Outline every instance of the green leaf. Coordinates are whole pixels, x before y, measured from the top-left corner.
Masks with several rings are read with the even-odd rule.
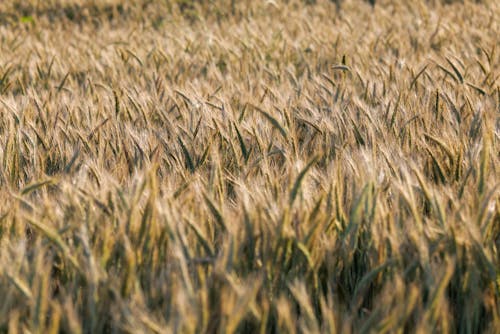
[[[20,22],[23,23],[27,24],[28,23],[33,23],[35,22],[33,17],[31,16],[23,16],[20,18]]]
[[[305,176],[314,163],[317,161],[317,157],[314,157],[299,174],[295,182],[290,194],[289,204],[292,206],[296,198],[302,182]]]

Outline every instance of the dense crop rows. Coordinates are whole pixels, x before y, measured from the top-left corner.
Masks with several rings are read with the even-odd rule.
[[[496,1],[380,1],[373,7],[365,1],[229,1],[91,0],[43,1],[1,1],[0,13],[0,332],[40,333],[157,332],[299,332],[496,332],[500,326],[500,3]]]

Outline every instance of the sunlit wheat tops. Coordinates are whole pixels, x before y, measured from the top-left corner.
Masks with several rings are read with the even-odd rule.
[[[497,332],[500,327],[500,22],[499,1],[378,1],[374,7],[366,1],[282,1],[108,0],[24,1],[0,1],[0,333],[369,333],[462,333]]]

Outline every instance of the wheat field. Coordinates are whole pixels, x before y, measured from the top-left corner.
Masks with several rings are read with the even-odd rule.
[[[497,333],[500,329],[500,5],[497,0],[469,1],[381,0],[373,6],[363,0],[327,1],[141,0],[13,0],[0,2],[0,333]]]

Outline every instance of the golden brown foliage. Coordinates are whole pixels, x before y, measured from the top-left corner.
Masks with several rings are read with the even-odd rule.
[[[494,332],[500,328],[500,98],[499,1],[378,1],[374,7],[363,1],[279,1],[254,1],[64,0],[43,2],[34,0],[0,2],[0,332],[79,333],[116,332],[329,332]]]

